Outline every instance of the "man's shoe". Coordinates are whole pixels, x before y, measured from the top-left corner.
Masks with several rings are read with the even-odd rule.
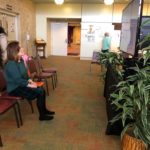
[[[55,112],[53,111],[46,110],[45,113],[45,115],[55,115]]]
[[[40,116],[39,119],[41,121],[46,121],[51,120],[55,117],[51,116],[49,116],[43,115],[45,116]]]

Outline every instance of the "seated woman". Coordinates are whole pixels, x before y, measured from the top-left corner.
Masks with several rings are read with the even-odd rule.
[[[55,112],[47,110],[46,108],[46,104],[45,100],[46,100],[45,90],[41,87],[37,87],[36,83],[31,80],[28,76],[26,67],[25,66],[24,62],[22,59],[22,55],[24,54],[23,49],[24,48],[21,48],[18,41],[13,41],[9,43],[7,47],[7,61],[4,67],[5,77],[6,75],[7,87],[7,91],[10,95],[23,97],[29,101],[34,100],[32,99],[37,99],[37,106],[39,113],[39,119],[40,121],[47,120],[52,120],[55,113]]]

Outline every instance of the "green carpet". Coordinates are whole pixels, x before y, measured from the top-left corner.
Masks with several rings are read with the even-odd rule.
[[[33,115],[27,102],[25,101],[20,102],[23,120],[23,126],[17,129],[13,111],[8,111],[5,115],[1,115],[0,134],[1,134],[4,146],[3,146],[2,150],[120,150],[120,136],[115,136],[105,135],[105,131],[107,123],[106,112],[105,100],[103,97],[103,81],[99,78],[100,71],[100,67],[96,65],[92,65],[92,73],[89,72],[90,66],[90,61],[81,60],[77,57],[60,57],[52,56],[42,60],[44,67],[55,66],[58,70],[58,82],[57,87],[54,91],[52,88],[51,79],[49,82],[50,94],[47,98],[47,104],[48,108],[56,112],[55,119],[51,121],[44,122],[39,122],[35,101],[34,102],[34,108],[35,112]]]

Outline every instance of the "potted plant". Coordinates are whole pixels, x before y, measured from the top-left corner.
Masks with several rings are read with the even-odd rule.
[[[126,78],[126,80],[120,82],[117,86],[117,90],[113,93],[111,95],[112,105],[113,103],[116,107],[116,108],[121,110],[121,112],[115,116],[111,122],[114,122],[121,119],[124,127],[124,129],[122,132],[122,138],[123,150],[127,150],[131,149],[135,150],[135,146],[136,148],[138,142],[140,148],[137,148],[137,150],[143,150],[147,149],[147,148],[150,143],[150,69],[149,65],[150,53],[148,50],[144,55],[142,60],[142,62],[140,58],[139,63],[140,65],[137,64],[135,67],[129,68],[135,72],[131,75]],[[131,138],[132,139],[138,139],[135,143],[137,144],[133,144],[133,140],[130,145]],[[127,140],[127,142],[124,141]]]
[[[122,67],[124,60],[121,54],[119,53],[111,52],[108,52],[104,53],[100,53],[99,62],[101,65],[102,69],[102,73],[101,75],[105,81],[107,74],[107,68],[110,64],[111,65],[112,69],[119,74],[120,74],[120,72],[122,69]],[[105,66],[105,70],[104,68]]]
[[[100,53],[100,64],[106,65],[105,66],[106,68],[108,64],[112,64],[110,65],[114,68],[116,68],[116,66],[124,64],[123,63],[123,58],[120,54],[113,52],[108,52],[104,53]]]
[[[129,68],[132,72],[133,73],[124,79],[124,80],[120,81],[116,87],[117,90],[111,94],[110,98],[111,98],[112,103],[116,106],[117,110],[121,110],[111,121],[112,123],[117,121],[118,120],[122,120],[122,125],[123,123],[124,128],[121,135],[122,139],[122,149],[125,150],[146,150],[150,144],[150,66],[149,68],[150,62],[150,46],[146,47],[142,49],[143,54],[141,58],[136,62],[138,63],[134,66],[136,67]],[[150,34],[149,34],[141,40],[138,44],[139,47],[142,47],[143,43],[150,41]],[[144,25],[150,22],[150,19],[148,19],[141,25]]]

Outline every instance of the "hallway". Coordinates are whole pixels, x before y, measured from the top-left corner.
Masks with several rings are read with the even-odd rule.
[[[21,102],[21,107],[24,124],[21,128],[17,129],[13,116],[13,112],[9,112],[5,115],[0,118],[1,124],[0,123],[1,134],[3,141],[4,145],[3,150],[13,150],[11,149],[20,150],[120,150],[120,136],[115,136],[105,135],[105,132],[107,121],[106,115],[105,100],[103,97],[103,82],[99,79],[100,70],[99,66],[92,66],[92,73],[89,73],[90,61],[85,61],[81,60],[77,57],[68,57],[52,56],[42,60],[45,67],[52,66],[58,68],[58,83],[57,87],[53,92],[51,84],[51,79],[49,84],[50,90],[50,95],[47,99],[47,103],[48,107],[52,110],[56,111],[55,119],[51,121],[43,122],[38,121],[38,114],[35,106],[35,113],[31,115],[31,110],[26,102]]]
[[[70,44],[68,47],[68,53],[66,54],[73,56],[79,56],[80,54],[80,44]]]

